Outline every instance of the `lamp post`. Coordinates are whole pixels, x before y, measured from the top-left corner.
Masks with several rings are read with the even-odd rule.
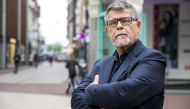
[[[21,14],[22,16],[21,11],[21,0],[18,0],[17,9],[18,9],[17,20],[18,24],[17,25],[17,35],[16,48],[16,53],[19,53],[20,51],[21,37],[21,19],[22,21],[21,17],[22,18]]]
[[[5,59],[6,55],[6,0],[3,0],[2,3],[2,43],[3,41],[2,46],[2,58],[1,56],[2,60],[2,68],[4,69],[5,68],[7,63],[6,62],[6,57]]]

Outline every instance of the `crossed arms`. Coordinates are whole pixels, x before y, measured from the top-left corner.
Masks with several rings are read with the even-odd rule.
[[[153,96],[159,93],[164,90],[164,82],[165,68],[166,66],[163,57],[158,56],[160,57],[158,58],[154,58],[148,57],[139,62],[132,71],[130,71],[131,74],[125,79],[120,81],[116,81],[111,83],[100,84],[99,85],[97,77],[94,82],[94,78],[98,71],[101,72],[101,71],[98,67],[98,62],[94,67],[94,69],[93,69],[91,74],[85,78],[78,88],[73,92],[71,103],[72,109],[100,109],[100,107],[107,109],[121,109],[123,108],[128,109],[133,108],[139,105],[149,99]]]

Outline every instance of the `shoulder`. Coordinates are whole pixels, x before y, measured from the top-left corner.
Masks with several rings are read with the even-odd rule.
[[[151,48],[145,48],[143,53],[149,55],[153,55],[154,56],[155,55],[159,55],[165,57],[163,53],[155,49]]]
[[[166,58],[164,54],[157,50],[150,48],[145,48],[141,54],[140,57],[142,57],[144,61],[145,60],[157,60],[161,61],[166,62]]]
[[[113,56],[107,56],[105,57],[104,57],[100,59],[96,60],[96,61],[93,66],[93,69],[99,69],[103,68],[107,65],[109,65],[107,64],[111,62],[112,59],[113,61]]]
[[[96,61],[96,64],[103,64],[108,62],[112,60],[113,58],[113,56],[106,56]]]

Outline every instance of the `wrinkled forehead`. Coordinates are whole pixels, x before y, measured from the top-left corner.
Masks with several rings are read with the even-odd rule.
[[[126,0],[116,0],[110,4],[109,5],[106,11],[106,15],[110,10],[115,9],[122,9],[129,8],[133,8],[133,6],[125,1]]]
[[[105,20],[108,20],[116,18],[127,17],[131,17],[132,15],[131,11],[129,9],[125,8],[121,8],[117,9],[111,9],[105,16]]]
[[[106,20],[107,15],[111,10],[115,10],[128,9],[130,11],[131,15],[131,17],[139,19],[138,18],[137,11],[136,10],[133,6],[133,5],[129,3],[125,0],[113,0],[115,1],[111,3],[108,7],[105,13],[104,20]]]

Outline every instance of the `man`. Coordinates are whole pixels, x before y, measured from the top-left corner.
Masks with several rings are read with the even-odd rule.
[[[15,54],[14,59],[14,66],[15,64],[14,73],[16,74],[18,72],[20,61],[20,55],[19,54]]]
[[[68,70],[70,82],[68,83],[68,87],[66,91],[66,94],[69,94],[69,91],[72,84],[73,90],[75,87],[75,81],[74,80],[77,74],[77,72],[76,68],[79,66],[77,60],[76,62],[74,53],[71,53],[69,59],[66,64],[66,67]]]
[[[39,61],[38,58],[38,53],[35,53],[33,59],[34,57],[33,61],[35,62],[33,62],[35,67],[37,68],[38,66]]]
[[[72,109],[162,109],[163,105],[164,97],[164,82],[165,76],[166,60],[162,53],[158,51],[149,48],[145,48],[141,42],[138,38],[138,34],[140,30],[140,22],[138,19],[136,11],[132,5],[124,1],[118,0],[108,6],[105,16],[105,22],[106,26],[105,29],[109,37],[116,49],[115,53],[111,56],[106,57],[96,62],[92,71],[74,91],[72,95],[71,105]]]

